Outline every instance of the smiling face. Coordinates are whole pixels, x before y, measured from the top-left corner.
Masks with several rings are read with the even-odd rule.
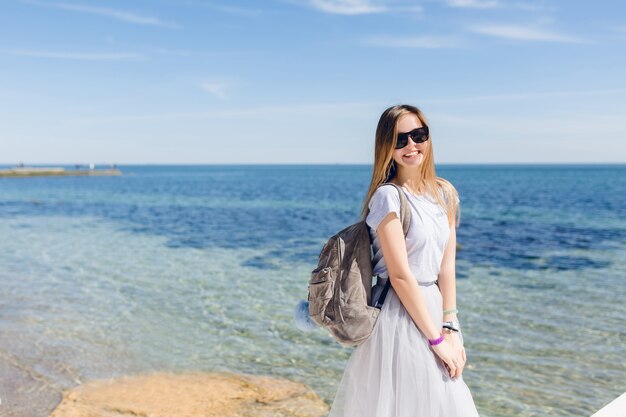
[[[417,167],[423,162],[426,153],[430,145],[430,140],[420,143],[416,143],[411,139],[409,139],[407,145],[403,148],[393,150],[393,158],[398,166],[402,166],[409,169],[413,169]],[[403,133],[412,131],[423,126],[416,114],[408,113],[399,117],[397,124],[397,129],[398,133]]]

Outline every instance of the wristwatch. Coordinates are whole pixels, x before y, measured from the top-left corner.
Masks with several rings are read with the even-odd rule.
[[[460,326],[458,322],[456,321],[444,321],[442,327],[448,329],[449,329],[452,331],[459,332],[460,330]]]

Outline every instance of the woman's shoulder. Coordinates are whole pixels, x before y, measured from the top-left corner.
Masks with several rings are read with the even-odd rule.
[[[400,202],[400,198],[398,190],[393,184],[389,183],[384,183],[377,188],[372,195],[370,202],[370,207],[374,201],[375,202],[385,200],[397,201],[398,205]]]
[[[375,193],[384,194],[394,194],[392,193],[398,194],[397,187],[399,187],[398,185],[388,182],[387,182],[378,186],[376,190],[375,189]]]
[[[393,185],[383,184],[376,189],[372,195],[369,202],[369,212],[366,218],[366,223],[376,231],[378,225],[387,214],[394,211],[399,219],[400,215],[400,208],[401,204],[400,200],[400,196],[397,189]]]
[[[442,197],[446,203],[449,201],[455,201],[457,204],[459,201],[459,195],[457,190],[453,184],[448,180],[442,177],[437,177],[436,180],[438,190]]]
[[[450,191],[454,190],[455,191],[456,189],[452,183],[448,180],[442,177],[436,177],[436,182],[440,189],[445,189]]]

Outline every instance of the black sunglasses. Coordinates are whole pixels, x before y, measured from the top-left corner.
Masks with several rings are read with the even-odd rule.
[[[415,143],[423,143],[429,139],[429,130],[427,126],[425,126],[413,130],[409,132],[399,133],[397,137],[396,149],[400,149],[404,147],[408,144],[408,140],[409,136]]]

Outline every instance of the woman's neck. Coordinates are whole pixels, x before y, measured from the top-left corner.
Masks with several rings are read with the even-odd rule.
[[[408,172],[399,171],[391,181],[392,182],[403,187],[407,189],[414,194],[418,195],[424,193],[425,191],[423,180],[420,175],[419,171]]]

